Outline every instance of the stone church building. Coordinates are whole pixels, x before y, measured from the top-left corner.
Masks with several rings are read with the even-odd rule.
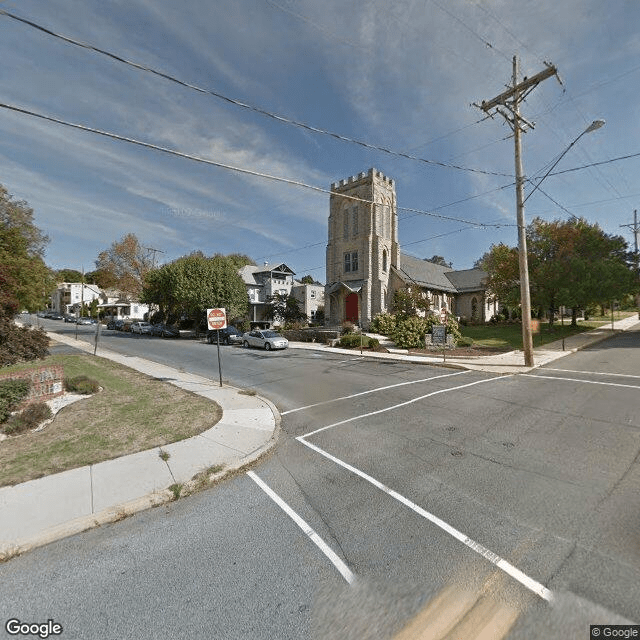
[[[487,321],[496,311],[496,301],[489,296],[484,283],[487,274],[480,269],[456,270],[401,253],[398,232],[397,204],[394,180],[373,169],[331,185],[330,208],[326,257],[325,318],[326,325],[336,326],[348,321],[367,328],[377,313],[390,311],[395,291],[407,287],[418,287],[429,300],[431,310],[438,313],[444,308],[457,317],[479,322]]]

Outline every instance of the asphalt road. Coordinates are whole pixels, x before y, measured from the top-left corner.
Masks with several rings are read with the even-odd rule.
[[[283,415],[281,440],[270,457],[253,470],[202,493],[45,547],[0,566],[2,614],[26,621],[55,620],[65,627],[64,637],[93,638],[411,638],[589,638],[589,624],[638,622],[640,607],[640,332],[628,332],[527,375],[505,376],[369,360],[297,350],[268,353],[231,347],[222,348],[224,378],[240,386],[253,388],[276,403]],[[104,346],[217,378],[216,348],[196,341],[171,341],[104,332]],[[274,501],[279,498],[304,521],[302,528]],[[50,322],[58,330],[75,331],[74,326]],[[91,329],[80,328],[79,335],[91,338]]]

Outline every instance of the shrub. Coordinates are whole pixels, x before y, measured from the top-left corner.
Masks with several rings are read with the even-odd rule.
[[[0,423],[5,422],[12,412],[29,393],[31,384],[29,380],[21,379],[8,379],[0,381]]]
[[[80,394],[92,394],[97,392],[100,386],[99,382],[84,375],[80,375],[73,378],[64,378],[64,384],[65,390]]]
[[[388,336],[392,334],[396,327],[397,320],[395,315],[388,313],[379,313],[374,318],[371,324],[371,331],[383,335]]]
[[[15,324],[11,318],[0,315],[0,366],[8,366],[18,362],[42,359],[48,354],[49,339],[42,328],[21,327]]]
[[[425,335],[430,329],[431,325],[428,319],[415,316],[409,316],[398,319],[396,327],[391,336],[397,347],[402,348],[423,348],[425,343]]]
[[[8,435],[13,435],[33,429],[46,420],[52,417],[53,414],[51,408],[44,402],[29,404],[24,410],[19,413],[15,414],[9,418],[4,427],[4,432]]]
[[[471,347],[473,344],[473,339],[469,337],[461,337],[461,338],[457,340],[457,346],[464,347]]]
[[[342,334],[345,335],[354,333],[355,329],[355,325],[352,322],[348,321],[344,321],[342,325]]]
[[[360,334],[348,334],[341,337],[337,346],[344,348],[359,348],[361,345],[366,348],[379,348],[379,340]]]
[[[398,319],[396,329],[390,336],[397,346],[401,348],[423,348],[425,345],[425,335],[431,332],[433,326],[440,324],[439,316],[430,313],[426,318],[415,316],[403,317]],[[453,337],[455,343],[462,338],[458,324],[454,316],[449,314],[446,326],[447,334]]]

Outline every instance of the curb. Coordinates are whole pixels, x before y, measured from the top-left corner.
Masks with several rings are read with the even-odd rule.
[[[114,504],[97,512],[80,516],[66,522],[42,529],[37,533],[21,540],[8,542],[0,541],[0,562],[8,561],[12,558],[55,541],[107,524],[114,523],[142,511],[175,501],[181,497],[186,497],[221,480],[231,477],[254,465],[258,460],[268,455],[278,440],[281,426],[281,416],[274,403],[259,394],[251,396],[265,405],[273,417],[273,426],[268,437],[263,443],[243,457],[231,463],[226,463],[222,470],[202,476],[209,469],[216,466],[215,460],[198,472],[189,480],[177,483],[181,489],[177,497],[169,487],[153,491],[124,502]],[[231,385],[224,385],[225,389],[238,392],[243,390]],[[218,425],[224,421],[224,404],[211,398],[223,409],[223,415]],[[132,455],[155,451],[159,447],[153,447]],[[87,349],[79,348],[80,352],[88,352],[93,349],[87,343]],[[54,333],[51,337],[61,342],[58,335]],[[170,443],[162,447],[166,447],[175,443]],[[143,371],[138,373],[146,375]]]
[[[186,489],[177,499],[169,488],[159,491],[152,492],[129,501],[113,505],[99,512],[77,518],[44,530],[18,544],[0,543],[0,563],[4,562],[37,548],[51,543],[104,525],[118,522],[139,512],[173,502],[230,477],[253,465],[268,454],[276,443],[280,432],[281,416],[274,404],[267,399],[260,396],[255,396],[269,405],[275,419],[275,427],[268,441],[241,460],[216,473],[210,474],[202,487],[198,487],[198,482],[193,478],[181,485]]]

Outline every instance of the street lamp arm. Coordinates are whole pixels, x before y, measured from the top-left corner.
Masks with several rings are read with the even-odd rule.
[[[523,202],[523,205],[539,187],[542,183],[549,175],[571,148],[579,141],[581,137],[587,133],[590,133],[600,128],[605,124],[605,120],[595,120],[574,140],[571,143],[562,153],[544,175],[537,183],[530,193],[526,197]]]

